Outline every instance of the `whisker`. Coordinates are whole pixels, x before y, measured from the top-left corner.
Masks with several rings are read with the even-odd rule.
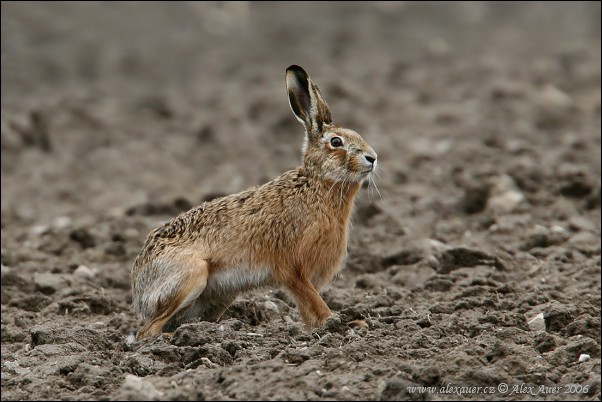
[[[371,177],[370,178],[370,179],[376,190],[382,202],[384,202],[384,200],[376,184],[375,180]]]
[[[342,185],[341,183],[340,191],[340,195],[339,199],[338,208],[340,209],[342,201],[343,195],[343,188],[345,184],[346,178],[344,178]]]
[[[340,209],[343,203],[344,193],[343,194],[344,188],[346,184],[349,179],[348,177],[345,177],[342,185],[341,188],[339,203],[339,204],[338,208]]]
[[[380,179],[382,178],[382,173],[381,169],[377,168],[373,171],[373,172],[376,177]]]
[[[333,181],[333,182],[332,186],[329,189],[326,195],[327,196],[327,198],[331,191],[338,182],[342,177],[344,173],[340,173]]]

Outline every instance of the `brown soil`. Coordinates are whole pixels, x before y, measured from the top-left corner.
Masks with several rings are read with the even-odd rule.
[[[600,47],[600,3],[421,3],[403,2],[288,4],[134,3],[1,3],[2,309],[2,400],[21,399],[228,399],[392,400],[493,399],[600,400]],[[377,182],[383,199],[371,188],[363,190],[356,207],[346,266],[323,296],[335,314],[320,331],[303,332],[295,306],[281,289],[265,289],[241,295],[219,323],[194,323],[181,326],[173,336],[130,345],[126,336],[141,324],[130,310],[129,270],[149,230],[191,206],[268,180],[298,164],[303,130],[289,110],[284,87],[284,69],[292,63],[304,66],[321,88],[337,122],[363,134],[379,154],[383,177]],[[478,391],[453,386],[482,387]],[[434,387],[419,392],[414,386]]]

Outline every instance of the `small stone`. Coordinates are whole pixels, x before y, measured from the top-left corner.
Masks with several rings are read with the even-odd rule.
[[[552,85],[546,85],[541,92],[535,94],[533,101],[535,108],[536,121],[539,127],[554,127],[564,123],[566,119],[570,117],[573,109],[574,111],[574,103],[572,98],[566,93],[561,90],[557,87]]]
[[[212,369],[218,368],[219,366],[219,365],[213,362],[208,358],[206,357],[202,357],[201,360],[206,367]]]
[[[545,321],[543,313],[540,313],[528,321],[528,325],[531,330],[534,331],[545,331],[546,329]]]
[[[570,227],[573,229],[587,231],[595,231],[596,227],[595,223],[591,221],[591,220],[579,215],[577,215],[570,218],[569,223]]]
[[[436,270],[438,267],[440,263],[438,259],[433,255],[429,255],[425,260],[425,262],[426,266]]]
[[[600,246],[600,237],[595,235],[590,232],[578,232],[569,238],[568,243],[573,245],[580,246]]]
[[[586,362],[592,357],[588,354],[581,354],[579,357],[578,361],[581,362]]]
[[[67,227],[71,225],[72,223],[72,219],[68,217],[64,216],[60,216],[62,217],[57,217],[53,222],[53,226],[59,229],[62,229]]]
[[[95,271],[91,269],[84,265],[81,265],[77,267],[77,268],[73,273],[74,276],[87,279],[93,279],[96,275]]]
[[[434,239],[426,238],[428,239],[421,240],[416,243],[429,254],[446,251],[452,248],[452,247],[438,240]]]
[[[553,225],[550,227],[550,231],[554,233],[565,234],[568,232],[567,229],[562,226],[558,225]]]
[[[115,400],[159,400],[163,397],[163,393],[157,390],[151,382],[145,379],[132,374],[127,374],[124,382],[116,394],[120,396]]]
[[[269,300],[264,302],[264,308],[271,311],[278,312],[279,310],[278,306],[273,302]]]
[[[512,177],[508,175],[502,175],[495,178],[491,189],[491,193],[486,205],[487,209],[497,213],[509,213],[516,209],[519,204],[523,201],[525,197],[519,189]]]
[[[33,277],[33,281],[35,286],[35,289],[46,295],[53,294],[62,289],[70,285],[70,282],[63,276],[58,274],[46,273],[35,273]]]
[[[542,106],[546,107],[566,109],[572,106],[573,102],[572,98],[567,94],[555,86],[551,85],[546,85],[543,89],[539,94],[539,100]]]
[[[32,235],[36,235],[37,236],[41,235],[45,233],[49,230],[48,226],[44,225],[34,225],[36,226],[32,226],[29,230]]]

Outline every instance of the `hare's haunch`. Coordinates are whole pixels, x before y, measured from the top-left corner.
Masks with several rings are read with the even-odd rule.
[[[330,310],[318,293],[338,273],[346,254],[349,223],[355,196],[361,184],[377,167],[377,154],[357,132],[333,125],[329,108],[318,88],[301,67],[293,65],[286,70],[286,85],[291,109],[305,127],[306,135],[303,150],[303,166],[294,169],[263,185],[205,203],[178,216],[150,233],[134,264],[131,277],[134,309],[146,322],[136,335],[141,338],[173,330],[182,323],[192,319],[217,320],[235,299],[238,293],[261,286],[276,285],[284,287],[294,299],[306,328],[319,327],[330,314]]]

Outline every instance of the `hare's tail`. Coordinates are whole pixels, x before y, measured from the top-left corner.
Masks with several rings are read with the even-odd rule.
[[[133,302],[134,310],[143,318],[146,323],[136,334],[139,339],[146,337],[160,334],[165,324],[175,315],[191,306],[194,301],[199,297],[206,287],[208,276],[208,264],[206,260],[188,255],[186,259],[170,260],[157,260],[149,262],[133,280]]]

